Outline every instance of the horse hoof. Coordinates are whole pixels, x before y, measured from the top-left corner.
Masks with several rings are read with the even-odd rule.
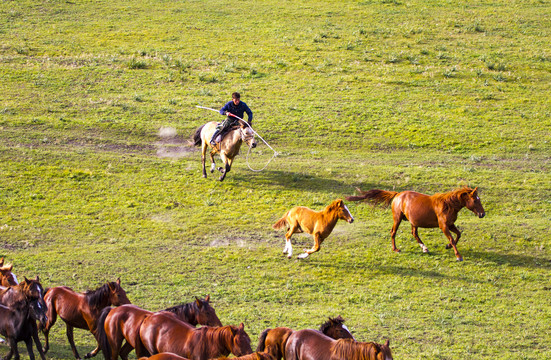
[[[287,256],[289,260],[290,259],[292,258],[292,255],[289,255]]]
[[[449,249],[453,247],[449,244],[448,244],[444,247],[447,249]]]
[[[462,262],[463,260],[463,258],[462,257],[458,257],[457,260],[458,262]]]

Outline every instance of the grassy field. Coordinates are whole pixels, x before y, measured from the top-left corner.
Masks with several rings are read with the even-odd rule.
[[[279,1],[32,1],[0,1],[0,251],[20,278],[39,275],[44,287],[67,285],[81,292],[119,278],[133,303],[154,311],[209,294],[223,324],[244,324],[255,348],[259,333],[267,327],[316,328],[330,316],[342,315],[357,340],[383,342],[389,338],[395,359],[551,359],[551,243],[548,236],[551,216],[551,4],[547,1]],[[456,224],[464,232],[458,247],[466,261],[458,263],[439,229],[420,229],[420,235],[431,252],[423,254],[411,235],[409,224],[403,223],[396,239],[402,253],[391,253],[389,230],[392,224],[390,210],[349,202],[354,224],[339,223],[320,251],[304,261],[283,257],[284,234],[270,227],[290,206],[303,205],[319,210],[336,198],[354,194],[355,187],[442,193],[466,185],[478,188],[487,214],[483,220],[463,209]],[[195,129],[205,122],[224,118],[195,105],[219,108],[238,90],[254,113],[254,127],[280,154],[263,172],[249,171],[244,148],[224,182],[201,178],[200,152],[188,143]],[[62,325],[56,324],[48,359],[73,358]],[[248,158],[251,168],[262,168],[273,152],[262,143]],[[75,331],[81,355],[94,347],[94,338],[84,330]],[[312,245],[309,235],[295,235],[295,252]],[[0,344],[1,357],[9,350]],[[173,129],[174,137],[161,136]]]

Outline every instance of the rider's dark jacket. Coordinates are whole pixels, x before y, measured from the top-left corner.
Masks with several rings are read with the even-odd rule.
[[[243,119],[244,113],[247,113],[248,117],[248,124],[252,124],[253,115],[252,112],[245,102],[241,101],[239,103],[237,106],[232,102],[234,101],[229,101],[229,102],[225,104],[219,112],[223,115],[226,115],[226,112],[229,112]],[[235,120],[237,119],[235,118],[230,116],[230,119]]]

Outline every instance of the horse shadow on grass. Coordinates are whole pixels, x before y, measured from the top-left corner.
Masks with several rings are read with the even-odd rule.
[[[466,260],[472,259],[472,261],[478,261],[497,264],[495,265],[502,265],[506,264],[513,267],[520,267],[536,269],[551,269],[551,259],[544,256],[535,256],[515,254],[505,254],[497,252],[470,250],[466,249],[462,251]]]
[[[249,183],[254,182],[258,184],[265,184],[271,186],[284,188],[290,190],[297,190],[310,192],[327,193],[335,193],[340,194],[339,197],[344,197],[352,194],[356,191],[353,186],[346,182],[327,178],[319,175],[306,172],[293,172],[277,170],[265,170],[261,172],[249,173],[233,174],[234,178],[239,181],[245,181]],[[375,184],[363,184],[367,187],[370,186],[375,186]]]

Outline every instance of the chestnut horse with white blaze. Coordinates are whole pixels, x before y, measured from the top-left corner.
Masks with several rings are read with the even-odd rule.
[[[288,258],[292,258],[292,251],[291,236],[295,233],[305,232],[312,235],[314,240],[314,245],[310,250],[304,249],[304,253],[300,254],[297,258],[306,258],[311,254],[320,250],[322,242],[329,236],[339,219],[352,223],[354,219],[342,199],[337,199],[321,211],[315,211],[303,206],[294,207],[290,210],[272,226],[275,229],[281,229],[287,225],[288,229],[285,235],[286,243],[283,253],[288,254]]]
[[[211,165],[210,172],[213,173],[216,168],[214,159],[214,155],[218,153],[221,159],[224,164],[224,168],[218,166],[218,169],[222,174],[218,180],[223,181],[226,175],[231,169],[234,157],[238,155],[242,143],[244,142],[251,148],[255,148],[257,144],[255,140],[254,133],[251,127],[245,122],[240,121],[239,127],[230,130],[216,146],[210,145],[210,140],[216,129],[218,123],[214,121],[205,124],[198,128],[195,133],[193,138],[195,147],[201,145],[202,149],[202,167],[203,177],[206,178],[207,174],[205,168],[205,160],[207,151],[210,147],[210,153]]]
[[[464,207],[470,210],[481,219],[486,215],[477,192],[478,188],[473,189],[465,187],[447,193],[428,195],[412,191],[397,192],[374,189],[368,191],[356,190],[361,194],[357,196],[350,196],[345,199],[352,201],[370,201],[377,204],[391,205],[394,222],[391,232],[392,250],[396,252],[400,251],[395,244],[395,235],[402,220],[408,220],[412,227],[412,234],[424,252],[428,253],[428,249],[418,236],[418,228],[440,228],[449,241],[445,248],[453,248],[458,261],[463,260],[456,246],[462,234],[455,225],[459,211]],[[452,237],[451,232],[457,235],[456,239]]]

